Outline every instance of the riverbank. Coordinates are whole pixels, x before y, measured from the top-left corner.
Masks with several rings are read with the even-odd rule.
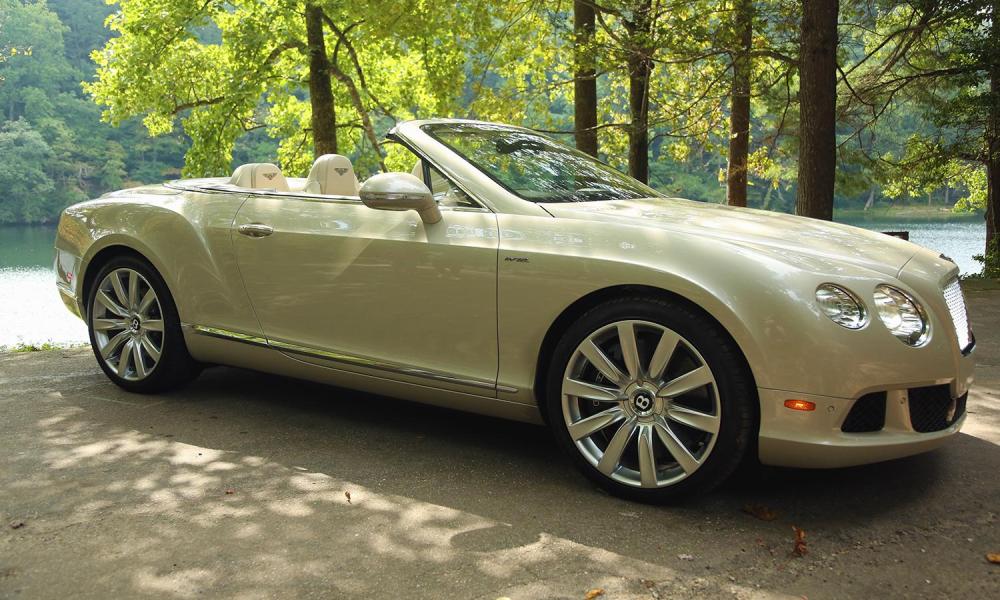
[[[863,221],[875,222],[888,221],[959,223],[972,223],[983,222],[984,216],[982,212],[969,213],[965,212],[955,212],[951,207],[943,206],[908,205],[904,206],[896,205],[889,206],[875,206],[868,210],[858,209],[834,209],[834,221],[852,223]]]

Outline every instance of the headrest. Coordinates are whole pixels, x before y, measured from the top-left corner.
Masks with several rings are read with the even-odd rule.
[[[358,196],[360,187],[351,162],[347,157],[335,154],[327,154],[316,159],[307,178],[305,192],[315,194],[343,196]]]
[[[269,163],[250,163],[238,167],[230,179],[230,184],[244,189],[263,190],[271,190],[285,192],[289,191],[288,183],[277,166]]]

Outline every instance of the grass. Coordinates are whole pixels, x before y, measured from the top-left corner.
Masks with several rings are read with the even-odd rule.
[[[86,346],[89,344],[56,344],[51,342],[35,343],[31,343],[17,342],[19,343],[9,346],[0,345],[0,353],[24,353],[60,350],[70,348],[77,348]]]

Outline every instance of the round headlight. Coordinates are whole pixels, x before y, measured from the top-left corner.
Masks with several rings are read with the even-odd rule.
[[[867,311],[864,304],[856,295],[844,288],[833,284],[826,283],[819,286],[815,294],[817,303],[823,313],[837,324],[849,329],[861,329],[868,323]]]
[[[882,322],[893,335],[909,346],[919,346],[927,340],[929,333],[929,326],[927,318],[922,306],[912,296],[897,288],[884,284],[880,284],[875,288],[874,299],[876,310]]]

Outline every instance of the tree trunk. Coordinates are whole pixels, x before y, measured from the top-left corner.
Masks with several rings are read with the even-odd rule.
[[[762,200],[761,208],[764,210],[770,210],[770,201],[774,187],[772,185],[768,185],[765,193]]]
[[[786,200],[780,188],[780,183],[779,186],[775,188],[775,193],[778,197],[779,203],[779,210],[785,210],[786,204]]]
[[[875,197],[875,189],[873,186],[870,190],[868,197],[864,206],[864,211],[868,211],[874,205]]]
[[[751,61],[753,13],[753,6],[751,0],[737,0],[734,16],[734,27],[738,45],[733,54],[733,70],[727,184],[727,201],[729,205],[747,207],[747,167],[749,148],[751,77]]]
[[[1000,207],[998,207],[1000,190],[1000,54],[997,50],[1000,46],[1000,0],[994,0],[993,5],[992,23],[990,36],[992,48],[989,73],[990,79],[990,105],[986,131],[986,161],[987,182],[986,223],[987,227],[986,238],[987,259],[984,272],[993,272],[1000,267],[1000,256],[988,252],[991,245],[996,239],[1000,230]]]
[[[802,0],[803,9],[800,27],[799,90],[800,115],[799,138],[798,182],[796,214],[832,221],[836,158],[836,102],[837,72],[836,53],[838,42],[837,22],[840,0]]]
[[[594,51],[593,46],[595,27],[595,10],[593,4],[586,0],[574,0],[575,64],[574,93],[575,142],[577,149],[594,157],[598,156],[597,125],[597,84]]]
[[[322,9],[314,5],[308,5],[305,12],[309,62],[309,86],[311,110],[311,124],[315,157],[337,153],[337,137],[334,102],[329,61],[326,51],[323,28]]]
[[[649,99],[649,87],[652,64],[651,34],[652,0],[638,0],[633,21],[626,21],[626,27],[629,32],[630,47],[628,53],[627,64],[629,76],[629,105],[630,117],[628,162],[630,175],[643,183],[647,183],[649,174],[649,137],[648,133]]]

